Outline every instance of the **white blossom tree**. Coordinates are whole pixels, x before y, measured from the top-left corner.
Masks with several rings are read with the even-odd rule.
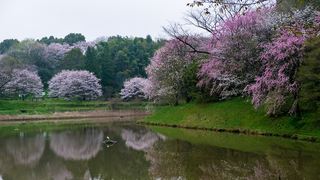
[[[4,86],[4,90],[5,94],[10,95],[17,95],[24,98],[25,97],[29,95],[36,96],[34,97],[39,97],[42,95],[43,89],[43,85],[39,76],[38,76],[36,72],[30,71],[26,69],[21,70],[17,69],[14,69],[12,75],[11,80],[5,85]]]
[[[81,41],[83,42],[79,42],[71,46],[69,44],[65,43],[61,44],[62,43],[52,43],[47,46],[46,47],[44,53],[44,59],[54,64],[55,66],[58,62],[58,61],[62,60],[67,53],[73,49],[76,48],[80,49],[83,54],[85,53],[89,46],[90,47],[94,47],[96,44],[97,43],[93,41],[89,42]]]
[[[146,92],[145,92],[147,87],[150,82],[149,80],[144,78],[135,77],[133,78],[128,80],[124,82],[124,87],[121,91],[120,94],[122,99],[125,100],[131,100],[136,98],[139,99],[146,99],[147,97]]]
[[[199,58],[197,53],[190,53],[191,49],[187,46],[177,40],[173,39],[165,43],[165,45],[158,50],[156,52],[149,62],[151,63],[147,66],[146,71],[148,78],[151,82],[151,86],[147,87],[147,93],[149,98],[158,101],[166,101],[173,104],[177,105],[179,100],[183,97],[184,85],[185,71],[192,63],[196,62]]]
[[[55,75],[49,82],[49,96],[52,97],[56,97],[68,99],[91,100],[95,99],[100,96],[102,95],[101,86],[99,83],[100,80],[93,75],[95,74],[88,72],[90,71],[75,71],[65,70]]]

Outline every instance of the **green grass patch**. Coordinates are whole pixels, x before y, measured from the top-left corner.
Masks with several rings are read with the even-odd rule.
[[[149,116],[144,119],[144,122],[165,124],[170,125],[188,126],[191,127],[220,129],[239,129],[260,132],[265,132],[281,134],[295,134],[305,136],[313,136],[320,137],[320,121],[317,113],[310,114],[303,114],[303,118],[301,120],[297,120],[289,116],[282,116],[274,118],[268,117],[262,109],[255,110],[250,102],[242,98],[238,97],[233,99],[220,102],[204,104],[189,103],[178,106],[163,106],[157,107],[153,115]]]
[[[56,112],[75,111],[105,110],[126,109],[142,109],[148,104],[145,102],[115,102],[117,103],[106,101],[68,101],[60,99],[46,99],[42,100],[35,101],[29,100],[0,100],[0,115],[7,115],[30,114],[48,114]]]

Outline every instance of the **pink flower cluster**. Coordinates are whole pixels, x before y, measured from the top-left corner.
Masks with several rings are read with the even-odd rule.
[[[261,76],[258,76],[254,84],[247,86],[246,91],[252,95],[252,102],[257,108],[264,103],[272,102],[267,107],[268,111],[267,113],[271,115],[276,115],[281,108],[289,94],[297,94],[298,88],[297,83],[295,79],[296,72],[302,60],[303,54],[303,44],[305,40],[303,36],[294,34],[287,31],[282,31],[273,41],[264,45],[264,50],[261,55],[261,59],[264,64],[264,71]]]
[[[101,86],[99,83],[100,80],[96,78],[93,74],[87,71],[73,71],[65,70],[55,75],[49,82],[49,96],[52,97],[56,97],[68,99],[91,100],[95,99],[102,95]]]
[[[240,14],[223,22],[215,33],[213,34],[209,48],[211,53],[209,60],[202,64],[201,68],[198,74],[199,80],[198,86],[209,89],[212,95],[216,95],[225,98],[241,94],[244,87],[248,82],[252,81],[259,71],[260,69],[259,53],[260,49],[259,44],[268,32],[268,30],[264,22],[264,14],[269,13],[271,9],[260,9],[262,10],[250,11],[244,15]]]

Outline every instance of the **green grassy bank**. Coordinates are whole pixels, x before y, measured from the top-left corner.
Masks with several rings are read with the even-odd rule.
[[[29,100],[0,100],[0,115],[7,115],[30,114],[48,114],[56,112],[75,111],[104,110],[127,109],[135,109],[144,108],[146,104],[145,102],[129,102],[131,103],[123,102],[97,101],[67,101],[59,99],[46,99],[42,100],[35,101]]]
[[[262,109],[255,110],[249,101],[242,98],[233,98],[235,99],[215,103],[201,104],[191,103],[178,106],[167,106],[157,107],[153,115],[147,117],[141,122],[153,125],[157,125],[188,128],[201,129],[219,131],[225,131],[250,134],[257,134],[273,136],[280,136],[290,138],[314,141],[319,141],[320,135],[320,124],[319,113],[307,114],[303,114],[302,119],[298,120],[288,116],[284,116],[273,118],[267,117]]]

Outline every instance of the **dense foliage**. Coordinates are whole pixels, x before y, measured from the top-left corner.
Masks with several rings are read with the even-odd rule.
[[[153,55],[156,49],[158,49],[162,43],[162,41],[153,41],[149,35],[145,38],[131,38],[116,36],[118,37],[111,37],[106,41],[101,42],[97,44],[96,48],[90,48],[86,53],[85,57],[85,61],[86,69],[94,73],[101,81],[105,98],[106,97],[111,97],[119,93],[123,85],[123,82],[128,79],[137,76],[142,77],[146,77],[145,67],[149,64],[150,60],[149,60]]]
[[[96,78],[93,74],[87,71],[70,71],[66,70],[68,71],[63,71],[55,75],[49,82],[49,96],[52,97],[64,98],[65,99],[90,100],[97,99],[98,97],[102,95],[101,86],[99,83],[100,80]]]
[[[320,56],[320,37],[318,37],[308,41],[306,44],[305,51],[305,55],[300,68],[299,69],[297,76],[298,81],[300,84],[300,95],[299,100],[301,105],[301,109],[311,111],[316,111],[320,112]]]

